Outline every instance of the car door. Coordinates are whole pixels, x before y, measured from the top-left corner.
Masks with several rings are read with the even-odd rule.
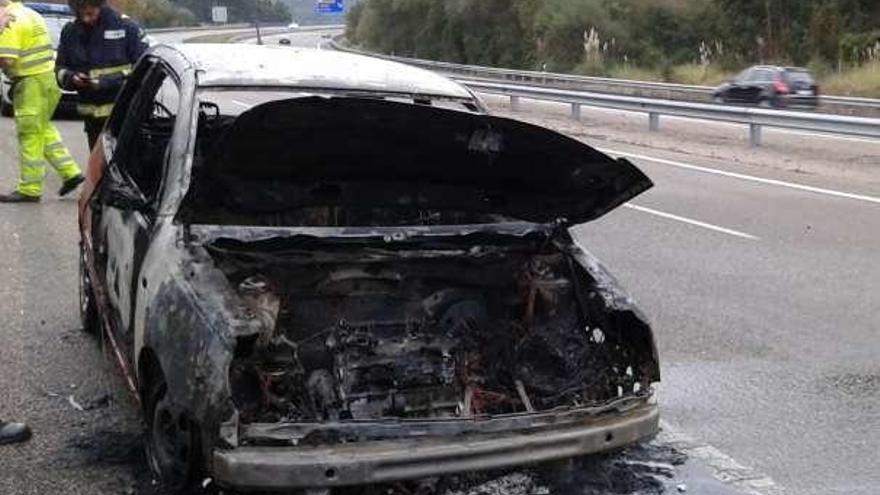
[[[770,69],[757,69],[752,75],[750,83],[747,90],[744,95],[745,101],[754,104],[759,104],[768,95],[772,94],[772,85],[774,77],[774,71]]]
[[[737,75],[733,81],[728,91],[727,99],[732,102],[742,102],[744,99],[745,88],[747,87],[750,76],[754,69],[746,69]]]
[[[179,100],[179,87],[169,71],[157,62],[149,71],[131,102],[114,143],[98,196],[101,207],[100,219],[95,228],[104,255],[95,261],[106,292],[112,329],[121,343],[130,351],[133,344],[133,320],[138,274],[151,240],[156,220],[168,151]]]

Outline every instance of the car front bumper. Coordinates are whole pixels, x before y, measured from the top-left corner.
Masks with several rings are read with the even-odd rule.
[[[408,438],[383,439],[330,445],[267,447],[246,446],[228,450],[215,450],[213,454],[213,476],[221,486],[250,490],[281,490],[344,486],[390,482],[462,472],[488,470],[568,458],[616,449],[654,436],[658,432],[659,414],[657,405],[647,399],[596,414],[542,413],[511,418],[441,420],[403,427],[399,423],[394,426],[397,435]],[[251,430],[279,441],[298,427],[279,425],[251,425]],[[369,422],[354,423],[354,427],[381,437],[391,426]],[[426,430],[445,431],[445,435],[426,435]],[[470,433],[454,434],[456,430]]]

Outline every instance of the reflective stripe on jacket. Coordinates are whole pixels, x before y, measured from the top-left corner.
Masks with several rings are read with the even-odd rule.
[[[52,71],[55,65],[55,54],[45,20],[38,13],[18,2],[11,2],[5,10],[15,19],[0,33],[0,57],[13,59],[14,62],[8,71],[11,78],[18,78],[36,75]]]
[[[104,118],[109,117],[113,109],[114,105],[113,103],[105,104],[101,105],[97,104],[83,104],[81,103],[76,106],[78,114],[86,117],[99,118]]]

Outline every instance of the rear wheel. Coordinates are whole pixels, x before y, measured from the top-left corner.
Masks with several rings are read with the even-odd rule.
[[[176,494],[188,494],[196,492],[200,475],[200,435],[197,425],[182,411],[172,403],[167,393],[167,386],[163,377],[159,376],[154,378],[145,395],[146,437],[146,449],[147,459],[152,472],[165,488]]]
[[[86,332],[95,335],[99,332],[100,324],[92,284],[86,264],[85,252],[80,244],[79,277],[79,298],[80,316],[83,329]]]
[[[771,100],[766,98],[763,99],[759,101],[759,107],[766,108],[771,108],[774,106]]]

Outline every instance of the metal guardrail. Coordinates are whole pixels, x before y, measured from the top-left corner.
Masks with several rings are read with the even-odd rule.
[[[762,142],[762,130],[763,126],[876,138],[880,139],[880,119],[750,108],[700,103],[683,102],[649,98],[642,98],[520,85],[455,78],[460,82],[476,92],[504,95],[510,97],[512,109],[518,109],[520,98],[567,103],[571,105],[573,118],[580,119],[582,105],[648,113],[650,132],[659,130],[661,115],[744,124],[749,125],[751,146],[760,146]]]
[[[145,30],[149,33],[159,33],[182,32],[187,32],[191,31],[193,32],[213,30],[242,29],[247,28],[251,25],[247,23],[239,23],[237,24],[215,25],[183,26],[159,28],[149,28]]]
[[[406,58],[407,63],[436,71],[464,75],[474,78],[496,79],[542,85],[571,86],[590,86],[623,87],[636,90],[673,91],[677,93],[690,93],[708,98],[713,94],[715,88],[710,86],[677,84],[649,81],[644,81],[551,73],[535,71],[527,71],[467,65]],[[822,102],[853,106],[876,108],[880,109],[880,99],[824,95],[819,97]],[[402,57],[391,57],[397,59],[402,59]]]
[[[639,81],[624,81],[612,79],[562,75],[537,72],[490,68],[374,54],[342,46],[335,40],[329,44],[332,48],[396,61],[448,74],[454,79],[477,92],[504,95],[510,97],[512,108],[517,109],[521,98],[567,103],[571,105],[572,118],[580,119],[582,105],[647,113],[650,132],[659,130],[661,115],[744,124],[749,126],[750,146],[761,146],[763,126],[867,137],[880,139],[880,119],[829,114],[763,109],[655,98],[647,98],[551,87],[550,81],[598,81],[618,84],[625,83],[647,88],[673,88],[680,91],[705,91],[706,87]],[[875,104],[880,108],[880,100],[856,99],[865,104]],[[499,75],[504,75],[505,82],[499,81]],[[472,77],[455,77],[463,75]]]
[[[828,95],[819,97],[822,102],[839,104],[857,107],[864,107],[876,109],[880,109],[880,99],[853,97],[847,97]]]

